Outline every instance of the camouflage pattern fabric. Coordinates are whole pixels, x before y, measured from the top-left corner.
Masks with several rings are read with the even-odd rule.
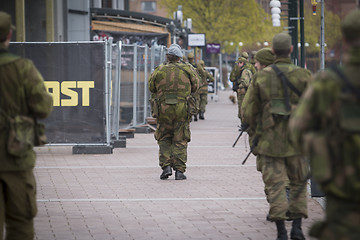
[[[196,64],[192,61],[195,59],[191,58],[189,60],[189,65],[193,66],[193,68],[196,71],[200,81],[199,84],[199,88],[197,92],[196,91],[195,96],[197,107],[200,111],[201,99],[200,95],[203,94],[204,94],[205,88],[206,86],[206,94],[208,90],[207,89],[206,74],[206,70],[200,65],[202,64]]]
[[[242,103],[245,96],[247,90],[250,84],[250,82],[252,75],[251,71],[245,68],[243,68],[239,79],[238,80],[239,87],[237,91],[238,109],[238,118],[240,118],[243,123],[241,112],[242,112],[241,109]]]
[[[261,155],[261,169],[264,185],[265,183],[265,193],[267,197],[267,201],[270,203],[269,217],[272,221],[290,219],[307,218],[307,196],[306,181],[308,173],[308,164],[305,160],[298,156],[284,158],[280,157],[278,158]],[[290,198],[288,202],[285,190],[288,184],[290,187]],[[287,175],[291,184],[287,183]]]
[[[345,75],[352,87],[348,87],[344,80],[330,68],[315,76],[314,80],[303,96],[298,107],[291,118],[290,125],[293,141],[302,146],[305,153],[310,157],[313,177],[320,185],[322,189],[331,200],[326,204],[327,212],[325,224],[327,229],[324,233],[318,232],[322,228],[312,231],[321,239],[360,239],[360,211],[359,207],[353,207],[360,204],[360,100],[353,91],[360,91],[360,83],[359,78],[360,70],[360,47],[352,47],[348,59],[340,70]],[[327,238],[331,233],[334,237]]]
[[[13,117],[20,115],[39,118],[45,118],[52,112],[52,96],[46,91],[43,78],[30,60],[18,57],[9,53],[2,53],[0,56],[0,98],[1,96],[0,107],[8,116]],[[0,159],[1,167],[0,171],[18,171],[32,169],[35,165],[35,153],[32,148],[22,158],[16,158],[8,154],[6,146],[8,138],[9,130],[5,116],[0,116]]]
[[[290,143],[288,125],[290,112],[286,113],[282,112],[279,102],[284,102],[284,91],[281,80],[278,77],[270,65],[261,71],[256,73],[247,92],[242,107],[243,121],[248,124],[252,131],[251,138],[258,137],[259,140],[256,148],[258,169],[262,172],[266,193],[270,206],[270,220],[280,220],[293,219],[303,217],[307,217],[306,180],[308,168],[308,163],[301,159],[299,147]],[[291,64],[290,58],[277,58],[275,63],[293,85],[300,91],[304,91],[311,77],[311,72]],[[293,92],[289,90],[289,102],[294,109],[300,98]],[[288,176],[290,183],[291,199],[289,205],[286,196],[286,176]]]
[[[342,199],[339,198],[330,194],[327,194],[326,199],[326,221],[319,221],[314,224],[313,225],[310,230],[309,235],[318,239],[323,240],[355,240],[360,239],[359,223],[360,215],[360,205],[358,202],[354,202]]]
[[[289,157],[301,154],[298,146],[295,146],[290,142],[288,129],[289,115],[280,115],[284,113],[277,113],[278,109],[276,104],[284,101],[283,88],[280,80],[272,68],[269,66],[256,74],[251,86],[247,92],[247,101],[242,105],[246,106],[243,112],[244,122],[248,123],[252,129],[256,129],[256,134],[260,136],[257,149],[259,154],[274,157]],[[301,93],[305,88],[311,77],[311,73],[307,70],[303,69],[292,64],[290,58],[278,59],[274,62],[288,79]],[[289,99],[292,108],[295,108],[300,98],[294,92],[289,90]],[[261,126],[261,128],[256,127]]]
[[[33,172],[36,157],[32,147],[19,157],[15,157],[10,155],[7,150],[7,146],[9,131],[9,117],[13,118],[20,115],[29,117],[44,118],[51,114],[53,104],[51,95],[47,93],[42,76],[30,60],[16,56],[7,52],[5,45],[0,44],[0,51],[4,51],[0,54],[0,107],[3,111],[0,115],[0,202],[0,238],[3,238],[4,226],[6,229],[5,239],[34,239],[34,226],[33,219],[37,213],[36,200],[36,189],[35,178]]]
[[[248,62],[246,63],[245,64],[245,68],[251,71],[252,75],[254,75],[257,71],[254,65],[249,62]]]
[[[199,92],[199,102],[200,100],[199,107],[199,111],[203,113],[206,111],[206,106],[208,102],[208,79],[210,82],[214,82],[214,77],[207,71],[206,71],[203,67],[205,76],[202,77],[201,80]]]
[[[169,165],[181,172],[185,172],[186,168],[187,154],[187,144],[191,139],[190,134],[189,121],[192,115],[189,113],[187,99],[191,93],[195,93],[199,87],[199,78],[192,68],[187,64],[175,62],[169,62],[169,63],[161,65],[151,74],[149,81],[149,89],[152,94],[159,102],[159,115],[157,119],[157,127],[154,137],[158,141],[159,149],[159,164],[161,168]]]

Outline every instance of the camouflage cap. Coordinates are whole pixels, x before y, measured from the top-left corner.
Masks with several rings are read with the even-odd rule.
[[[247,52],[242,52],[241,56],[245,58],[246,59],[248,59],[249,55]]]
[[[204,67],[205,65],[205,63],[202,59],[201,61],[200,59],[199,64]]]
[[[273,63],[275,59],[275,57],[271,49],[269,48],[262,48],[256,53],[255,58],[256,60],[262,64],[267,66]]]
[[[354,10],[346,16],[342,23],[341,29],[342,31],[343,37],[351,44],[355,44],[360,45],[360,10]]]
[[[194,59],[194,53],[192,52],[190,52],[187,57],[189,59]]]
[[[292,45],[291,42],[291,36],[287,33],[280,33],[274,36],[272,45],[274,50],[290,50]]]
[[[247,61],[247,59],[243,57],[239,57],[237,61],[235,62],[238,63],[243,63]]]
[[[10,30],[11,29],[15,30],[15,27],[10,23],[12,22],[11,17],[8,13],[1,11],[0,12],[0,39],[1,41],[5,40],[5,39],[8,34]]]

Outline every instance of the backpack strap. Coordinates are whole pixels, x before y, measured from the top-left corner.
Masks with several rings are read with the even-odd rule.
[[[343,81],[348,89],[352,91],[356,96],[359,101],[360,99],[360,91],[351,84],[349,80],[341,69],[337,66],[332,66],[330,69],[338,75]]]
[[[283,83],[283,87],[285,102],[285,106],[288,112],[289,111],[291,110],[290,104],[289,95],[287,88],[288,87],[295,93],[300,97],[302,93],[290,82],[282,71],[274,64],[273,64],[271,65],[270,65],[282,82]]]
[[[180,66],[176,63],[174,63],[175,66],[185,72],[185,74],[189,77],[187,78],[191,79],[190,73],[184,69],[184,68]]]

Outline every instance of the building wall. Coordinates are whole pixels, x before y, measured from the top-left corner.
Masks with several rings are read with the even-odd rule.
[[[140,12],[157,16],[168,18],[169,16],[166,10],[165,9],[160,7],[158,1],[159,0],[129,0],[129,11]],[[142,4],[144,4],[146,3],[148,4],[155,3],[156,7],[156,9],[153,13],[153,11],[143,11],[142,8]]]

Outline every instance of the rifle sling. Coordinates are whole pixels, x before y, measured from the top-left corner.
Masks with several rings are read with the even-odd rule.
[[[285,105],[287,110],[290,111],[291,109],[289,99],[289,94],[287,88],[288,87],[299,97],[300,97],[302,93],[291,83],[280,69],[274,64],[271,65],[271,66],[281,80],[283,84],[283,88],[285,101]]]
[[[331,68],[344,82],[348,88],[349,89],[355,94],[358,100],[360,100],[360,91],[351,84],[349,80],[341,70],[339,67],[335,66],[331,67]]]

